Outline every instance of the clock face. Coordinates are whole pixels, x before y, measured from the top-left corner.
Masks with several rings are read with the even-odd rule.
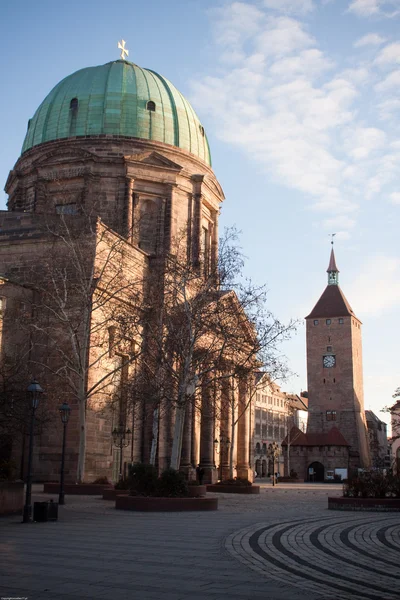
[[[331,368],[335,366],[336,361],[335,356],[331,355],[328,355],[323,357],[323,366],[327,368]]]

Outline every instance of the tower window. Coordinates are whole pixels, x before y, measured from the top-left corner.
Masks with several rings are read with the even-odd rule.
[[[78,99],[76,98],[72,98],[70,102],[70,110],[75,111],[78,109]]]
[[[155,112],[156,108],[154,101],[148,101],[146,106],[147,110],[154,112]]]
[[[327,346],[327,352],[332,352],[332,346]]]
[[[314,326],[318,325],[319,324],[319,320],[314,320]]]
[[[344,323],[344,319],[343,318],[339,318],[339,324],[343,324]]]
[[[326,319],[326,325],[330,325],[331,323],[331,319]]]
[[[329,421],[336,421],[336,411],[332,411],[334,410],[330,411],[326,411],[326,420]]]
[[[199,129],[202,136],[204,137],[205,133],[204,128],[202,125],[199,125]]]

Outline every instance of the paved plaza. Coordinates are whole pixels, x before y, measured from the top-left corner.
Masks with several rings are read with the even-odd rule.
[[[269,483],[263,484],[259,497],[219,494],[220,508],[217,512],[181,513],[140,513],[116,511],[112,503],[95,497],[66,496],[66,506],[59,508],[59,522],[21,524],[19,517],[3,517],[0,521],[0,598],[28,598],[32,600],[74,600],[90,598],[121,600],[253,600],[346,600],[363,598],[377,600],[398,600],[400,596],[399,564],[400,554],[400,520],[398,514],[337,512],[327,510],[327,495],[341,495],[341,485],[305,484],[280,484],[274,488]],[[40,487],[36,486],[35,501],[49,498],[38,491]]]

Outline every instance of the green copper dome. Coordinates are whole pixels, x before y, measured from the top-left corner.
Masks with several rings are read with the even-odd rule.
[[[153,71],[141,68],[134,64],[123,60],[117,60],[101,66],[91,67],[80,70],[67,77],[55,86],[39,107],[34,116],[29,122],[28,129],[24,142],[22,152],[44,142],[71,137],[106,134],[139,138],[166,143],[187,150],[211,165],[211,159],[207,138],[203,128],[193,108],[177,89],[166,79]]]

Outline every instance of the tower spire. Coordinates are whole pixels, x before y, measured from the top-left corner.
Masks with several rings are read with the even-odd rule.
[[[338,278],[339,270],[336,265],[335,256],[333,247],[334,243],[334,239],[333,239],[336,234],[334,233],[330,235],[332,238],[331,243],[332,247],[330,257],[330,259],[327,271],[328,275],[328,285],[338,285]]]

